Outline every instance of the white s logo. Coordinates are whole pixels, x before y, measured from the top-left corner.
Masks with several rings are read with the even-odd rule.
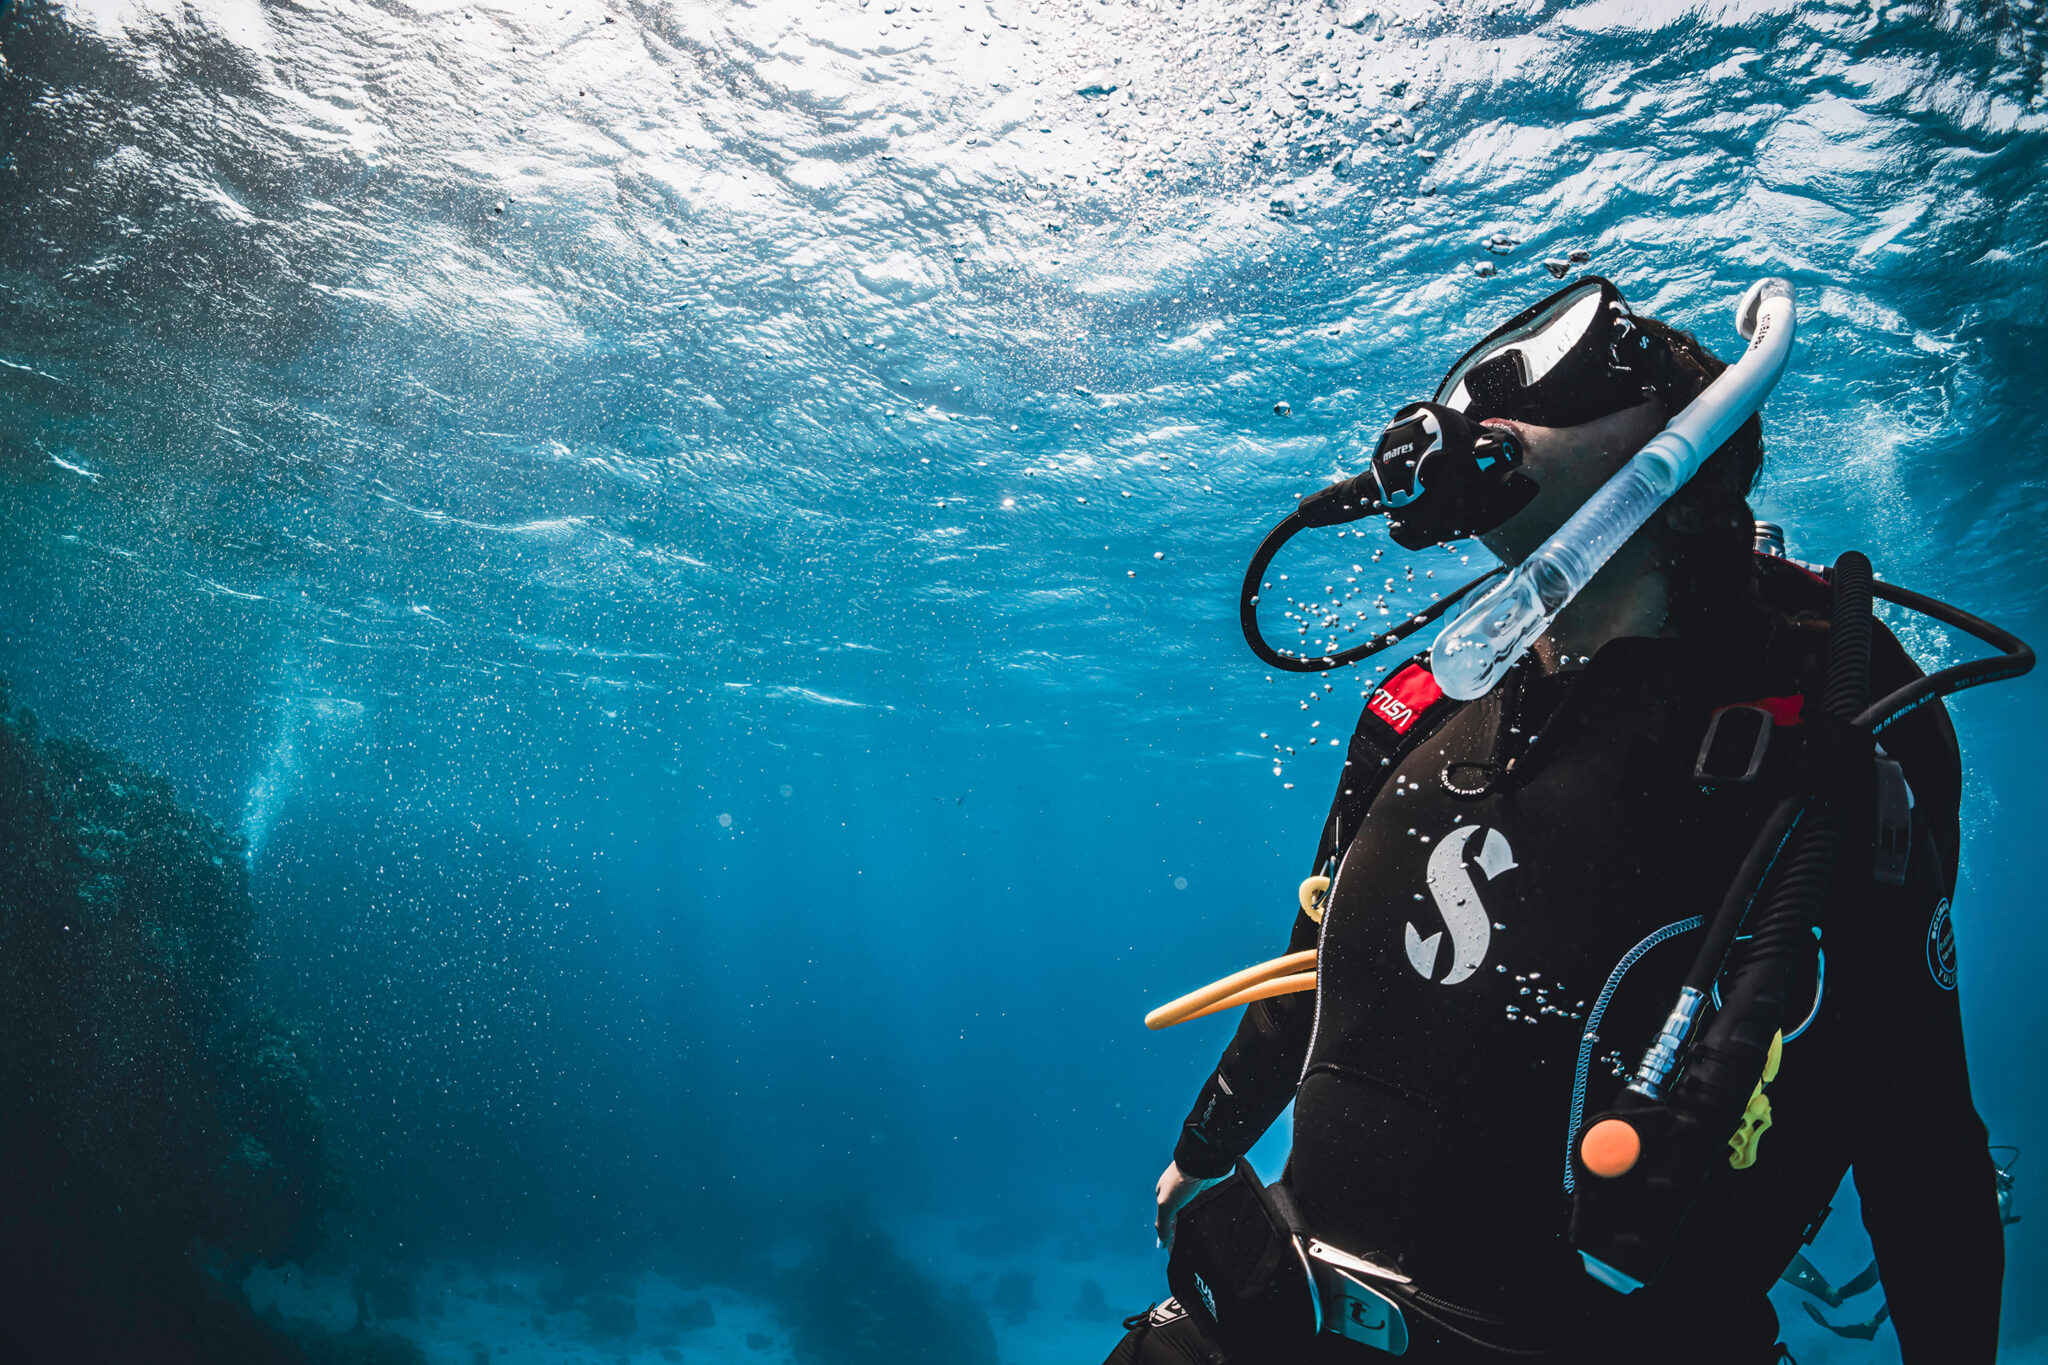
[[[1426,883],[1451,937],[1452,957],[1450,968],[1440,984],[1453,985],[1472,977],[1484,961],[1490,941],[1491,921],[1465,865],[1465,847],[1483,827],[1471,824],[1455,829],[1438,844],[1427,865]],[[1426,979],[1434,979],[1445,930],[1423,938],[1412,923],[1404,924],[1406,950],[1412,966]],[[1489,881],[1517,866],[1507,839],[1496,829],[1487,829],[1476,863]]]

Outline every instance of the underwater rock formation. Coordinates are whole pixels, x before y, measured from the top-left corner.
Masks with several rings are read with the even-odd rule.
[[[247,978],[255,911],[240,843],[217,822],[177,802],[167,783],[110,750],[50,733],[0,689],[0,1229],[0,1311],[17,1358],[77,1361],[302,1361],[306,1356],[274,1326],[257,1321],[237,1288],[248,1267],[303,1255],[339,1186],[321,1145],[321,1113],[293,1033],[253,1006]]]

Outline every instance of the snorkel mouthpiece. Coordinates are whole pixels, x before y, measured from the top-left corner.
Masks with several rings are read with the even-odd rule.
[[[1737,328],[1750,344],[1743,357],[1727,369],[1617,472],[1553,537],[1504,580],[1481,596],[1439,635],[1431,651],[1431,670],[1448,695],[1466,701],[1487,693],[1630,536],[1644,524],[1757,409],[1785,370],[1797,325],[1790,282],[1773,276],[1751,286],[1737,307]]]

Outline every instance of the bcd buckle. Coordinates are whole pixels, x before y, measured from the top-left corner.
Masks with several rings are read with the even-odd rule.
[[[1738,704],[1717,708],[1712,714],[1695,763],[1694,776],[1697,781],[1710,785],[1751,783],[1756,779],[1762,768],[1776,722],[1771,710],[1756,704]]]
[[[1877,792],[1872,874],[1874,880],[1885,885],[1900,886],[1906,882],[1910,858],[1910,841],[1914,798],[1901,766],[1878,746],[1875,759]]]
[[[1340,1337],[1397,1356],[1405,1353],[1409,1344],[1408,1326],[1398,1302],[1370,1282],[1377,1279],[1387,1286],[1410,1283],[1408,1277],[1311,1238],[1305,1241],[1297,1236],[1294,1244],[1307,1272],[1317,1318],[1318,1334]]]

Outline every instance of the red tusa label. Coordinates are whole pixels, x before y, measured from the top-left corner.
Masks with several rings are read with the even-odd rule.
[[[1368,711],[1392,727],[1397,734],[1406,734],[1423,710],[1444,696],[1444,692],[1427,669],[1418,664],[1411,664],[1398,672],[1374,693],[1368,704]]]

